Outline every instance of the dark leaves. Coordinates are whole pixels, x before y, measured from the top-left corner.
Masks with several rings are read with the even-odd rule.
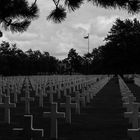
[[[11,31],[16,32],[22,32],[26,31],[29,26],[31,22],[32,21],[27,20],[23,20],[25,21],[17,22],[15,20],[15,22],[11,24],[10,29]]]
[[[134,14],[140,12],[140,1],[138,0],[130,0],[128,3],[128,12]]]
[[[0,23],[2,23],[2,28],[3,26],[5,30],[11,30],[13,32],[22,32],[27,30],[27,28],[31,22],[31,20],[36,19],[38,16],[38,11],[39,11],[37,6],[36,3],[34,3],[30,5],[29,4],[27,0],[0,0]]]
[[[115,8],[116,6],[116,0],[87,0],[93,2],[94,5],[106,8],[113,7]]]
[[[136,19],[135,19],[132,21],[128,19],[127,19],[124,21],[123,21],[119,19],[117,19],[115,23],[112,27],[109,33],[105,39],[105,41],[110,42],[118,42],[118,44],[121,44],[124,40],[128,40],[126,42],[132,39],[132,37],[135,37],[135,40],[140,34],[140,24],[138,20]]]
[[[38,14],[39,9],[38,8],[36,4],[32,4],[30,8],[29,7],[29,12],[31,16],[31,19],[33,17],[34,18],[38,18],[39,15]]]
[[[129,13],[138,13],[140,10],[140,1],[138,0],[87,0],[88,2],[90,1],[95,5],[101,7],[108,8],[106,9],[111,8],[115,8],[124,9],[128,10]],[[63,3],[64,1],[64,7],[60,6],[59,7],[60,1],[60,0],[54,0],[55,6],[56,4],[56,9],[55,9],[52,11],[51,12],[47,19],[52,20],[56,23],[61,23],[66,17],[66,9],[68,9],[70,11],[74,11],[78,8],[80,8],[80,7],[84,2],[84,0],[62,0],[61,2]]]
[[[65,20],[66,16],[66,12],[65,7],[64,9],[61,5],[57,7],[53,10],[52,10],[50,14],[47,18],[49,20],[51,20],[55,22],[56,23],[60,23]]]
[[[47,18],[47,20],[51,20],[56,23],[60,23],[65,20],[67,14],[66,11],[67,7],[69,10],[70,11],[72,11],[70,10],[75,11],[78,7],[79,9],[84,0],[65,0],[64,2],[64,6],[60,5],[59,4],[60,1],[54,1],[54,2],[56,6],[57,7],[53,10],[51,12]]]
[[[20,21],[16,21],[12,22],[8,27],[6,22],[3,22],[3,23],[2,27],[6,30],[10,30],[12,32],[22,32],[26,31],[29,26],[31,22],[31,21],[24,19],[26,20]]]
[[[121,9],[125,9],[128,10],[129,13],[138,13],[140,10],[140,1],[138,0],[89,0],[87,1],[91,1],[94,5],[106,8],[117,8],[117,7]]]
[[[79,7],[83,4],[83,0],[65,0],[65,5],[68,6],[68,9],[73,11],[77,9],[77,8],[81,8]]]

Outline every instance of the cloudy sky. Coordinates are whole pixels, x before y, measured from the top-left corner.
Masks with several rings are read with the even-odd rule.
[[[52,0],[38,0],[38,6],[40,10],[40,16],[37,20],[33,21],[26,33],[15,33],[13,34],[9,32],[4,32],[4,36],[0,40],[6,40],[12,42],[17,43],[17,47],[23,50],[23,51],[27,51],[28,49],[45,51],[49,52],[51,56],[52,55],[60,59],[62,59],[66,57],[70,49],[73,48],[81,55],[88,52],[87,51],[87,44],[88,44],[87,40],[82,37],[86,36],[89,32],[90,36],[90,52],[94,48],[104,44],[104,41],[103,41],[115,20],[118,17],[122,19],[131,18],[133,19],[135,17],[139,18],[139,16],[137,15],[131,15],[126,12],[128,11],[110,9],[110,10],[93,6],[92,3],[88,3],[84,4],[81,8],[77,10],[73,13],[68,13],[67,18],[64,22],[60,24],[56,24],[50,21],[46,21],[46,17],[54,6]]]

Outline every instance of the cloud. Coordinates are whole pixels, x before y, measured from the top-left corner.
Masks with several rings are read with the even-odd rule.
[[[11,39],[9,40],[21,41],[25,41],[29,40],[30,41],[34,40],[39,39],[40,35],[36,33],[26,32],[22,33],[10,34],[11,33],[6,34],[7,38]]]
[[[88,23],[79,23],[73,26],[76,27],[74,28],[81,29],[85,32],[89,31],[90,27],[90,24]]]
[[[95,34],[102,37],[105,36],[112,26],[113,23],[118,16],[106,17],[108,16],[99,16],[96,18],[91,20],[91,22],[90,29],[89,29],[91,34]]]
[[[92,50],[92,49],[97,47],[101,45],[104,45],[105,41],[104,43],[103,41],[106,35],[112,26],[113,23],[117,17],[118,16],[114,15],[110,17],[106,16],[98,16],[87,21],[87,23],[77,23],[73,26],[78,30],[83,30],[83,37],[85,34],[86,36],[88,32],[89,33],[90,49],[91,52]],[[81,39],[79,39],[81,42],[82,43],[78,42],[77,47],[80,53],[80,49],[81,51],[81,55],[83,51],[83,53],[87,53],[87,48],[88,44],[87,40]]]
[[[12,42],[18,43],[17,44],[17,46],[25,51],[31,48],[33,50],[37,50],[46,51],[50,53],[52,55],[62,59],[63,58],[67,57],[68,51],[72,48],[76,49],[77,52],[81,55],[88,52],[87,51],[87,45],[88,41],[83,38],[89,31],[90,35],[90,52],[94,48],[104,44],[103,40],[106,36],[116,18],[119,17],[124,19],[127,18],[132,18],[137,17],[139,18],[140,16],[137,15],[133,16],[129,15],[126,11],[120,10],[106,9],[93,6],[91,3],[87,3],[80,8],[80,9],[70,13],[67,15],[67,19],[61,24],[56,24],[50,21],[47,21],[46,18],[47,16],[54,7],[52,0],[39,0],[37,3],[39,7],[40,11],[40,17],[36,20],[32,21],[32,22],[29,28],[26,33],[20,34],[21,33],[13,34],[8,32],[4,32],[4,38]],[[30,0],[28,1],[32,2],[35,0]]]

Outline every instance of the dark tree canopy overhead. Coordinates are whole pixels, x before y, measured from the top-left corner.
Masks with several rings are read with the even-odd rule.
[[[106,8],[119,8],[128,10],[128,12],[132,13],[136,13],[139,12],[140,8],[140,1],[138,0],[88,0],[92,2],[93,2],[94,5],[100,6]]]
[[[9,30],[13,32],[21,32],[26,31],[32,20],[38,17],[38,8],[36,4],[36,1],[30,5],[28,1],[29,0],[0,0],[0,23],[2,27],[6,30]]]
[[[57,23],[59,23],[64,20],[65,20],[66,16],[66,13],[69,11],[74,11],[79,8],[80,8],[80,7],[85,1],[88,2],[92,2],[90,3],[96,6],[107,8],[115,8],[124,9],[128,11],[130,13],[135,14],[133,13],[138,13],[140,10],[140,1],[138,0],[52,0],[54,3],[56,7],[54,10],[53,9],[47,19],[50,19]]]
[[[38,9],[37,2],[40,0],[36,0],[31,4],[29,4],[29,0],[0,0],[0,23],[5,30],[9,30],[13,32],[21,32],[26,31],[32,20],[38,17]],[[125,9],[130,13],[138,13],[140,10],[140,1],[138,0],[52,0],[55,6],[55,8],[46,15],[48,20],[51,20],[56,23],[60,23],[65,20],[68,12],[74,11],[80,7],[85,2],[89,2],[94,5],[97,6],[107,8],[116,8]]]
[[[132,20],[128,19],[124,20],[117,19],[112,27],[110,31],[105,39],[106,40],[106,44],[104,46],[100,47],[102,58],[102,65],[106,71],[110,72],[112,71],[118,73],[139,73],[140,71],[139,62],[140,64],[140,46],[139,48],[140,40],[140,22],[136,19]]]

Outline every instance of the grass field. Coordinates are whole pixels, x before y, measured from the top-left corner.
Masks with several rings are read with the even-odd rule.
[[[117,78],[112,78],[96,95],[93,99],[88,105],[87,103],[85,108],[81,108],[81,114],[79,115],[75,114],[75,110],[73,108],[72,111],[72,121],[71,125],[66,123],[65,119],[59,119],[58,122],[58,136],[59,140],[130,140],[130,139],[127,135],[127,129],[132,127],[131,126],[128,122],[128,121],[129,120],[124,118],[124,112],[126,111],[122,106],[121,95]],[[17,127],[22,127],[24,123],[23,118],[24,113],[25,109],[25,105],[24,102],[19,102],[18,104],[17,102],[17,106],[15,109],[11,109],[11,125],[6,125],[8,124],[3,123],[4,114],[4,110],[0,108],[0,121],[1,119],[0,128],[0,138],[6,140],[20,140],[25,139],[25,137],[19,133],[13,132],[10,128]],[[34,118],[33,123],[33,127],[36,128],[44,129],[45,134],[43,140],[48,139],[46,140],[50,139],[50,119],[48,118],[43,118],[43,112],[47,112],[50,111],[50,107],[51,105],[48,100],[50,99],[48,97],[44,97],[44,108],[39,108],[38,106],[39,102],[37,96],[36,98],[34,92],[33,93],[32,91],[31,96],[35,98],[35,102],[31,102],[31,115],[32,113]],[[140,88],[136,86],[133,84],[128,84],[128,85],[134,94],[136,94],[137,99],[139,102],[140,96],[137,94],[140,90]],[[54,102],[58,102],[58,112],[63,111],[64,113],[65,109],[60,108],[60,102],[64,102],[65,100],[65,96],[64,96],[59,100],[58,101],[54,95]],[[21,96],[23,96],[24,92],[22,90],[23,95],[22,93],[19,97],[18,95],[19,101]],[[35,140],[40,140],[42,139],[36,137]],[[13,98],[11,95],[11,102],[13,102]]]

